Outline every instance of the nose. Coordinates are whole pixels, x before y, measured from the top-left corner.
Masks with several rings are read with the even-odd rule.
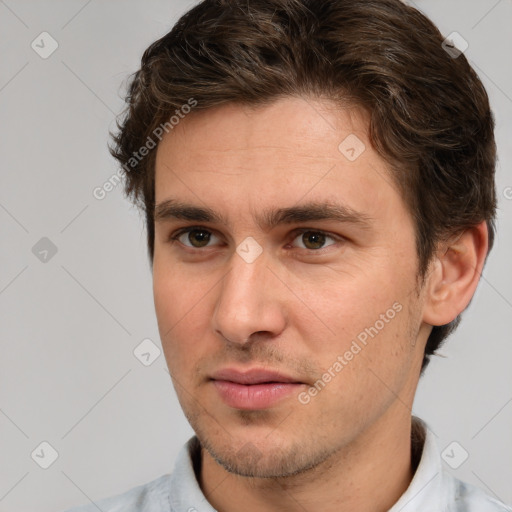
[[[267,267],[268,263],[264,252],[252,263],[247,262],[235,252],[230,261],[230,269],[224,277],[219,288],[212,321],[214,332],[233,344],[244,345],[253,340],[256,334],[270,338],[278,336],[284,329],[286,325],[286,316],[280,296],[282,284],[272,271]]]

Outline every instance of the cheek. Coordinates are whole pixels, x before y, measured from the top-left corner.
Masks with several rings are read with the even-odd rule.
[[[194,275],[190,273],[190,269],[184,268],[175,262],[168,261],[164,251],[156,251],[153,266],[153,294],[156,312],[159,324],[168,330],[182,322],[185,317],[197,307],[209,288],[206,282],[203,287]]]
[[[296,309],[292,322],[295,322],[310,334],[316,333],[315,340],[320,335],[325,338],[321,346],[324,352],[337,353],[341,350],[348,349],[347,345],[360,334],[363,341],[368,328],[374,332],[376,322],[378,332],[389,332],[400,325],[400,316],[404,317],[403,309],[408,299],[410,276],[396,272],[396,265],[383,266],[381,262],[369,262],[365,265],[354,266],[348,271],[336,271],[329,269],[320,275],[298,277],[295,283],[290,282],[290,287],[297,290],[303,304],[307,306],[307,311],[302,306]],[[294,314],[294,307],[289,311]],[[309,286],[304,284],[310,280]]]
[[[297,316],[293,319],[302,326],[302,338],[308,345],[307,351],[311,354],[327,380],[331,379],[329,372],[335,376],[319,403],[325,400],[347,404],[355,410],[368,408],[371,403],[386,403],[401,391],[415,356],[415,351],[411,338],[411,325],[417,321],[417,314],[411,321],[411,315],[415,315],[414,298],[410,290],[414,269],[398,269],[395,264],[384,265],[380,263],[359,268],[348,274],[336,274],[337,278],[326,279],[316,293],[304,294],[304,300],[319,317],[310,322]]]
[[[407,307],[397,302],[381,309],[376,307],[376,314],[367,310],[354,312],[352,317],[346,309],[338,320],[339,331],[345,333],[332,338],[330,345],[318,345],[313,356],[324,373],[320,378],[327,383],[312,402],[317,403],[313,407],[332,411],[324,414],[324,421],[330,421],[334,426],[342,417],[344,421],[366,421],[381,414],[399,396],[407,404],[406,388],[415,355],[414,349],[407,339],[409,313]],[[378,317],[383,313],[387,322]],[[319,383],[320,388],[324,385]]]
[[[188,286],[184,279],[184,274],[175,269],[171,272],[161,272],[158,266],[154,265],[153,278],[153,293],[158,326],[162,345],[170,371],[182,373],[193,364],[200,342],[204,337],[204,327],[200,320],[208,317],[205,312],[207,287]]]

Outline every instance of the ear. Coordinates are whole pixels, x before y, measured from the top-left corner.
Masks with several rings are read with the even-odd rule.
[[[447,324],[456,318],[468,305],[475,292],[485,261],[488,249],[488,234],[487,225],[485,221],[468,229],[454,239],[442,244],[439,248],[432,262],[426,286],[426,291],[423,321],[429,325],[438,326]]]

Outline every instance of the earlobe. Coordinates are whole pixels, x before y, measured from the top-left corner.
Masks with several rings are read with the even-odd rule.
[[[455,238],[440,245],[432,264],[426,285],[426,293],[423,322],[436,326],[447,324],[456,318],[468,305],[476,290],[484,264],[488,249],[488,232],[486,222],[484,221],[479,224],[467,229]]]

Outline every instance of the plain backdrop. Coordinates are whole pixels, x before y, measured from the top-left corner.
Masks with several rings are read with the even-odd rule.
[[[146,367],[132,353],[145,338],[160,346],[152,296],[152,284],[142,217],[123,197],[120,185],[99,201],[93,195],[118,169],[107,151],[108,133],[123,106],[124,80],[139,66],[141,54],[149,44],[170,30],[176,19],[194,3],[181,0],[117,1],[79,0],[0,0],[0,219],[2,248],[0,255],[1,354],[0,359],[0,512],[56,511],[123,492],[171,471],[178,451],[193,432],[184,417],[173,390],[163,355]],[[414,4],[433,19],[445,36],[456,31],[470,44],[465,53],[488,90],[497,122],[499,218],[497,239],[475,297],[458,330],[421,378],[413,413],[425,419],[437,437],[440,453],[454,441],[457,458],[467,451],[468,457],[456,470],[444,463],[457,477],[477,485],[508,503],[512,502],[512,319],[512,149],[512,2],[508,0],[417,0]],[[47,59],[40,56],[57,44],[57,48]],[[56,458],[46,470],[40,466]]]

